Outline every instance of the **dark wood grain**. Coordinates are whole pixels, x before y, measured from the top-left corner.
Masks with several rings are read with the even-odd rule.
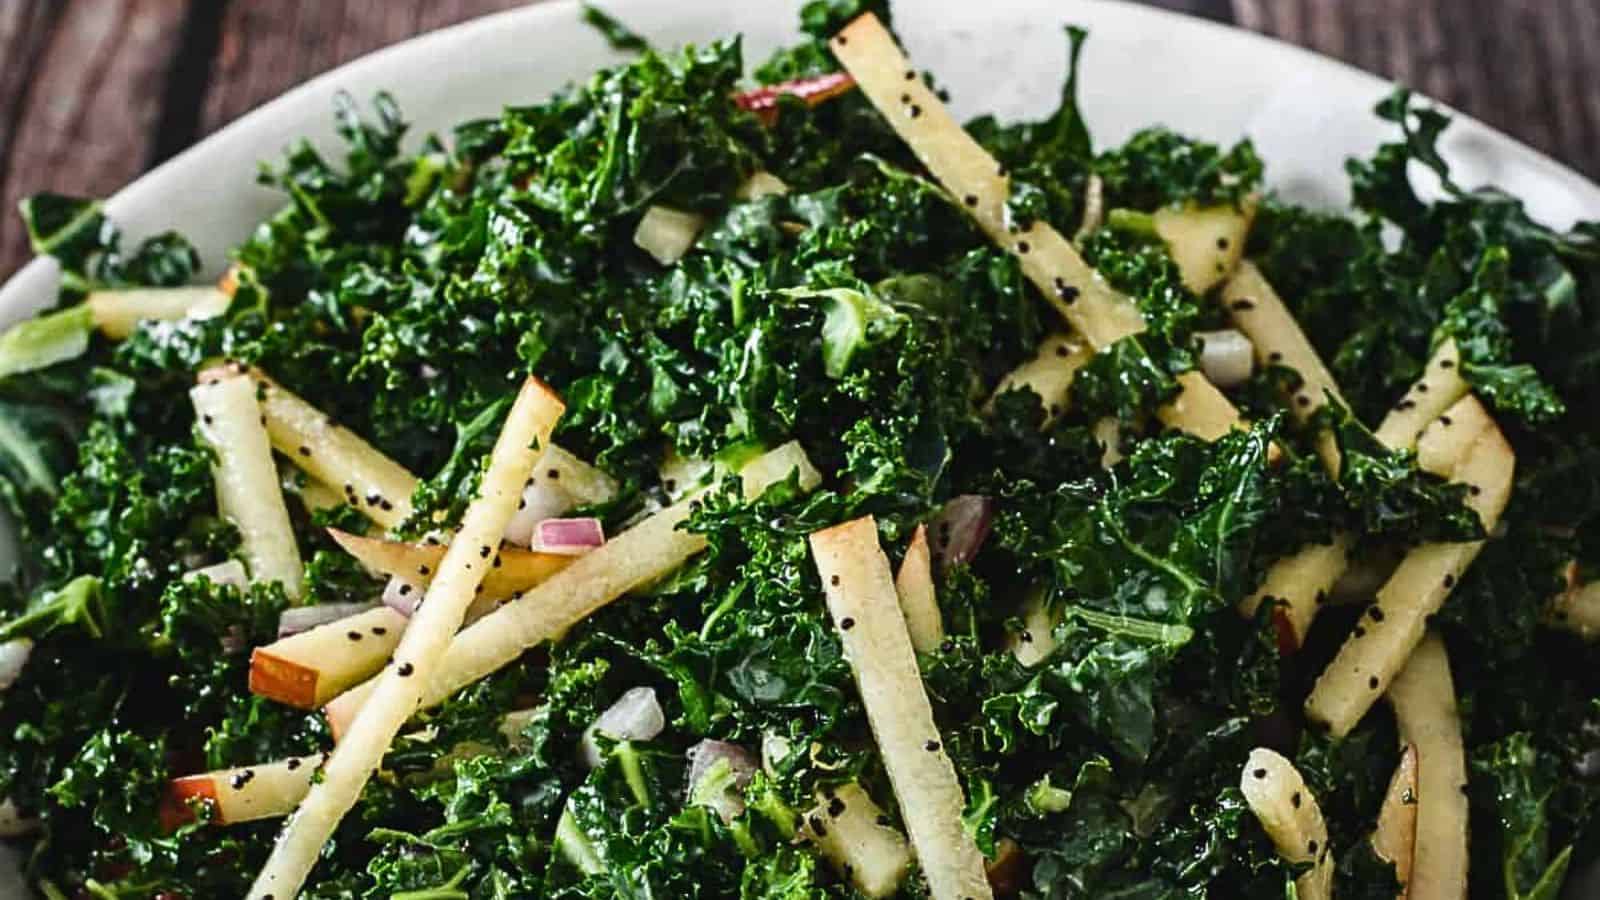
[[[8,272],[28,256],[25,234],[12,210],[23,195],[45,190],[91,195],[109,194],[144,170],[160,112],[167,72],[190,5],[176,0],[99,0],[61,4],[58,0],[44,0],[37,6],[60,7],[59,11],[36,14],[56,18],[36,34],[23,89],[11,101],[16,104],[1,184],[6,214],[0,227],[0,271]],[[4,7],[35,5],[21,0],[5,0]]]
[[[293,86],[350,59],[406,37],[535,0],[0,0],[0,279],[8,276],[28,255],[22,230],[12,210],[18,197],[41,190],[100,195],[115,190],[145,169]],[[1600,175],[1600,0],[1144,0],[1149,3],[1280,37],[1405,83],[1514,135],[1591,176]]]
[[[1404,83],[1504,131],[1593,177],[1600,177],[1600,61],[1600,5],[1593,0],[1233,0],[1238,25],[1283,38]]]

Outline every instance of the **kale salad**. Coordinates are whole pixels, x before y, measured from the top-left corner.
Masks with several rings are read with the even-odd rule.
[[[0,334],[0,489],[18,538],[17,567],[0,597],[0,827],[44,898],[882,898],[1559,898],[1600,853],[1600,222],[1553,231],[1503,191],[1457,183],[1436,147],[1449,119],[1399,89],[1377,108],[1394,138],[1348,169],[1347,211],[1301,209],[1275,194],[1249,141],[1218,147],[1153,124],[1118,147],[1096,144],[1077,108],[1079,29],[1058,110],[1040,122],[954,121],[938,78],[905,59],[876,0],[816,0],[802,11],[803,40],[747,68],[738,39],[659,51],[593,9],[586,15],[632,58],[554,96],[418,140],[389,96],[339,103],[340,156],[300,144],[261,171],[284,205],[233,252],[218,284],[181,234],[126,242],[97,202],[40,194],[21,206],[35,249],[61,263],[59,305]]]

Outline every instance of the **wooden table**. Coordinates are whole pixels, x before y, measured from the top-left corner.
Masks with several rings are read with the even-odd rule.
[[[0,0],[0,280],[28,258],[27,242],[13,210],[18,198],[43,189],[88,196],[109,194],[143,171],[307,77],[386,44],[467,18],[519,5],[524,0]],[[1146,0],[1160,5],[1281,37],[1400,80],[1502,129],[1588,174],[1600,179],[1600,1],[1594,0]]]

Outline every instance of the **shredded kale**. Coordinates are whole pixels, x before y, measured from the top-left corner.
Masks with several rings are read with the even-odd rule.
[[[277,584],[239,587],[188,574],[239,554],[238,530],[217,515],[210,457],[184,396],[200,367],[226,357],[260,367],[420,477],[406,538],[450,529],[471,501],[514,385],[536,373],[567,402],[556,440],[618,481],[617,498],[590,510],[613,535],[682,493],[660,470],[668,456],[707,469],[797,439],[824,479],[810,494],[794,478],[747,502],[728,479],[714,482],[687,521],[706,551],[430,711],[407,727],[320,860],[308,898],[705,897],[787,900],[858,896],[843,873],[796,836],[800,817],[840,784],[856,782],[905,830],[806,541],[813,531],[870,513],[895,566],[920,525],[942,560],[952,541],[948,503],[978,494],[990,531],[969,556],[934,568],[945,639],[917,661],[967,801],[961,823],[987,857],[1017,853],[1000,895],[1032,898],[1284,898],[1298,872],[1281,860],[1238,789],[1242,761],[1258,745],[1292,756],[1327,818],[1340,898],[1395,897],[1395,871],[1367,842],[1400,742],[1382,703],[1343,741],[1302,727],[1301,702],[1360,609],[1327,607],[1298,654],[1281,652],[1271,603],[1250,619],[1236,611],[1276,560],[1344,532],[1369,562],[1425,541],[1487,541],[1431,625],[1448,641],[1470,765],[1472,897],[1551,900],[1600,844],[1600,658],[1596,646],[1550,625],[1549,599],[1600,571],[1600,223],[1547,229],[1506,193],[1457,185],[1437,145],[1449,119],[1399,90],[1377,108],[1399,137],[1349,165],[1351,211],[1308,211],[1277,198],[1249,141],[1222,148],[1153,126],[1117,146],[1096,147],[1078,104],[1084,31],[1067,29],[1070,63],[1057,111],[1034,123],[978,118],[969,129],[1011,174],[1013,219],[1051,221],[1144,315],[1148,328],[1103,349],[1076,377],[1064,410],[1025,387],[989,396],[1063,321],[856,91],[813,106],[788,96],[768,123],[730,100],[744,89],[837,71],[827,39],[875,1],[814,0],[801,10],[802,39],[746,71],[738,39],[662,51],[594,7],[582,15],[630,59],[548,97],[414,141],[390,96],[335,108],[340,154],[297,143],[260,176],[284,201],[232,255],[237,288],[225,313],[210,319],[144,323],[117,343],[98,333],[82,299],[88,290],[191,284],[202,270],[192,246],[171,233],[128,247],[99,202],[40,194],[21,206],[30,240],[65,271],[59,309],[0,343],[0,495],[20,537],[15,579],[0,592],[0,639],[33,642],[21,677],[0,695],[0,795],[33,820],[26,874],[46,897],[239,896],[267,854],[277,824],[166,823],[161,806],[170,778],[328,750],[324,718],[249,694],[250,649],[272,642],[289,599]],[[1225,325],[1216,301],[1190,291],[1148,222],[1160,208],[1260,201],[1248,249],[1333,370],[1346,401],[1297,426],[1283,403],[1297,373],[1271,365],[1228,393],[1255,424],[1211,443],[1163,429],[1155,414],[1198,362],[1196,332]],[[1371,431],[1446,339],[1516,450],[1516,488],[1499,528],[1485,534],[1459,486],[1417,470],[1414,454],[1381,447]],[[368,525],[351,507],[310,512],[297,499],[304,477],[284,475],[306,577],[304,603],[372,602],[384,586],[324,533]],[[578,748],[601,711],[638,686],[655,691],[666,727],[648,740],[594,736],[602,762],[591,770]],[[696,214],[704,225],[686,255],[665,266],[633,243],[634,230],[653,205]],[[690,782],[691,748],[706,738],[738,745],[758,762]],[[739,187],[758,171],[781,178],[788,191],[747,200]],[[1333,429],[1342,465],[1329,475],[1313,449],[1319,428]],[[1113,216],[1078,233],[1091,183]],[[1116,464],[1102,466],[1105,418],[1119,425]],[[915,871],[898,896],[925,896]]]

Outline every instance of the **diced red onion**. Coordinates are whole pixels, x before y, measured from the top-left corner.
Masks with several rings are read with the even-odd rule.
[[[1239,385],[1250,378],[1254,364],[1254,347],[1249,338],[1234,328],[1214,331],[1200,332],[1195,335],[1200,344],[1199,366],[1209,381],[1221,389]]]
[[[929,527],[934,558],[941,569],[971,561],[976,555],[989,534],[993,516],[993,502],[990,498],[978,495],[961,495],[949,500]]]
[[[538,523],[535,542],[536,548],[543,552],[564,555],[582,555],[605,543],[603,525],[598,518],[587,517],[583,518],[556,518],[546,519]]]
[[[0,691],[8,690],[19,678],[31,654],[33,642],[30,638],[22,637],[0,643]]]
[[[283,638],[361,613],[373,608],[375,604],[361,603],[331,603],[311,606],[292,607],[284,611],[280,616],[278,627],[278,638]]]
[[[665,717],[652,688],[636,687],[626,692],[610,707],[600,714],[584,733],[581,743],[582,757],[590,768],[598,767],[603,761],[602,750],[594,735],[603,734],[617,741],[641,741],[653,739],[665,728]]]
[[[387,584],[381,599],[384,604],[407,618],[411,617],[425,593],[425,589],[397,576],[392,576]]]
[[[687,777],[688,793],[691,803],[697,799],[714,808],[725,822],[730,821],[745,810],[742,791],[749,783],[757,767],[757,760],[753,754],[739,745],[707,738],[689,749],[688,754],[690,765]],[[712,797],[696,798],[695,794],[702,781],[719,761],[725,761],[733,774],[733,791],[724,791]]]
[[[524,547],[532,547],[538,523],[560,516],[575,506],[575,501],[568,491],[556,483],[543,479],[537,479],[524,489],[518,510],[514,513],[507,526],[504,536],[505,541]]]

